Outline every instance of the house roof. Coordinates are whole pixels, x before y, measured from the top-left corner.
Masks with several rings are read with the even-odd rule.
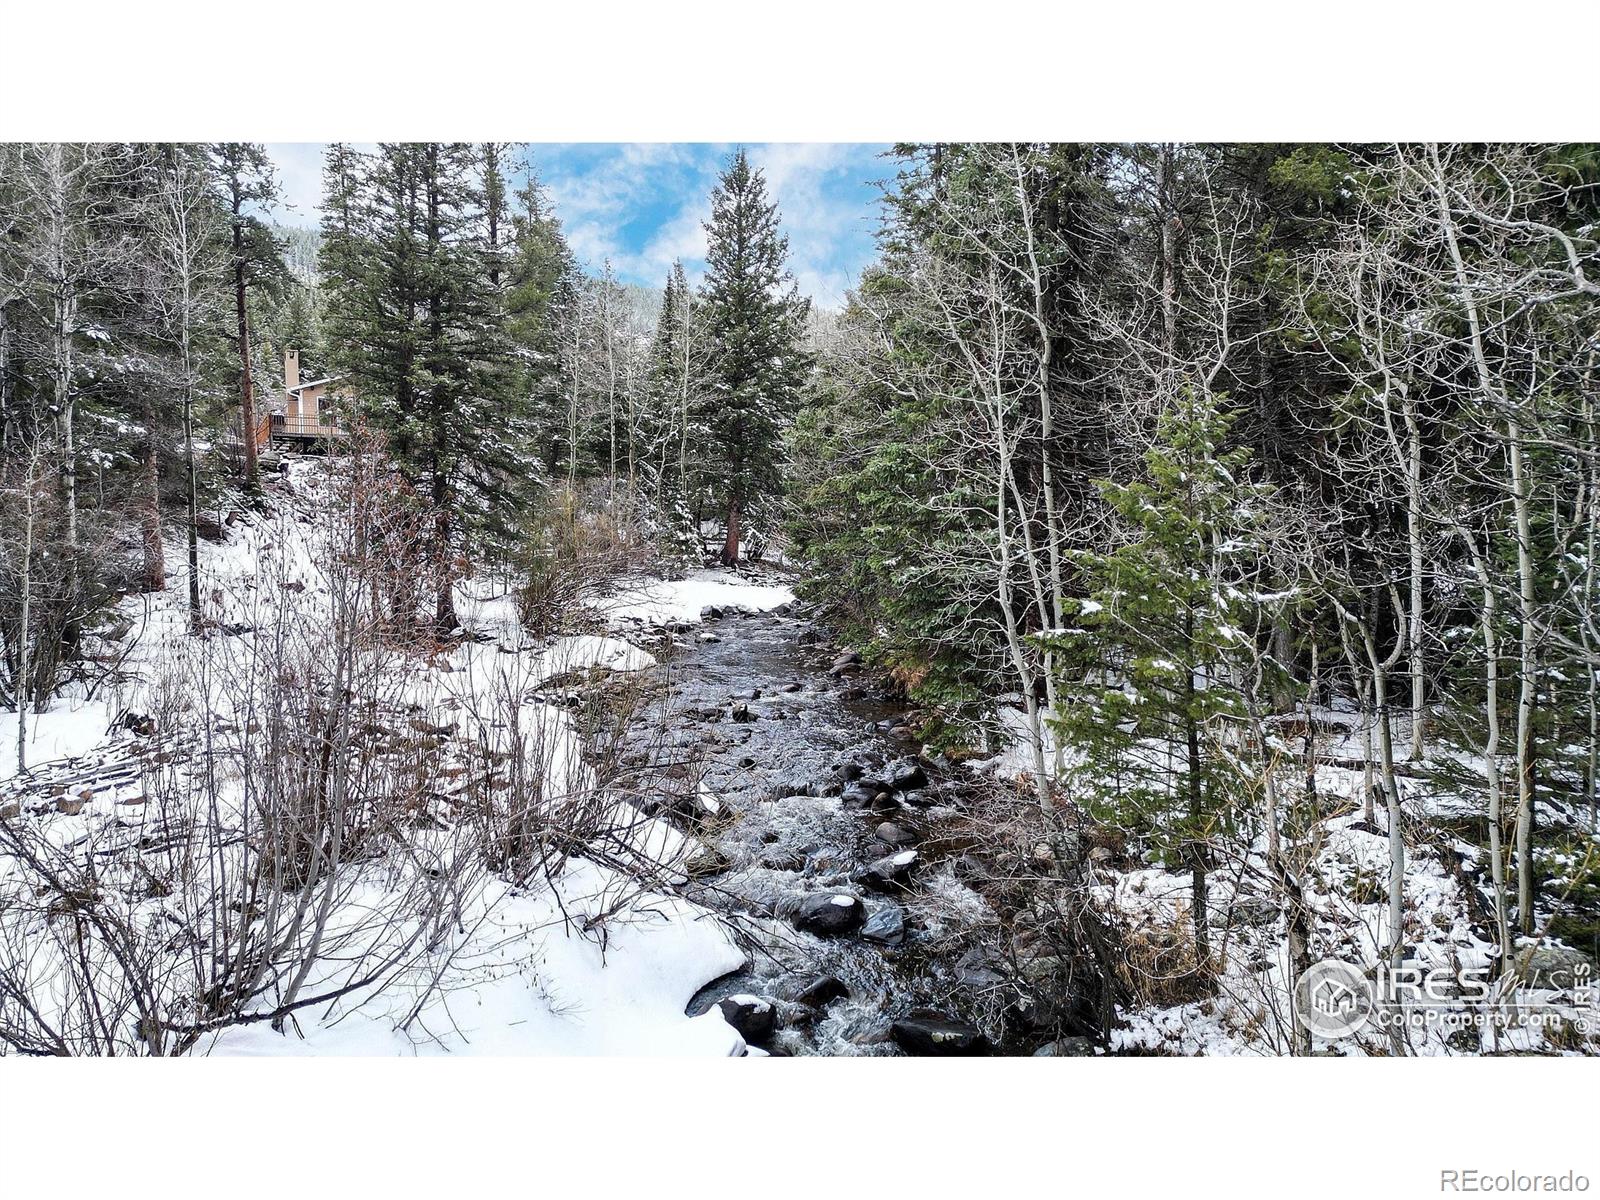
[[[286,388],[286,392],[293,393],[309,388],[326,384],[337,381],[341,377],[335,376],[315,380],[303,382],[293,387]]]

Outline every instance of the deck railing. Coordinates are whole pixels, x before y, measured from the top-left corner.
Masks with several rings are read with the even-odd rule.
[[[271,435],[275,437],[298,437],[309,438],[318,437],[342,439],[348,437],[348,433],[336,425],[312,419],[274,414],[271,420]]]

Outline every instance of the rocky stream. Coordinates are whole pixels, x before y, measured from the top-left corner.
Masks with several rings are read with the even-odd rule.
[[[621,760],[639,794],[661,796],[660,808],[702,844],[689,861],[686,895],[722,918],[748,955],[746,968],[702,987],[687,1009],[691,1016],[718,1005],[756,1053],[845,1055],[1093,1052],[1084,1038],[1047,1043],[1016,1028],[1017,991],[1003,970],[1004,929],[980,890],[984,869],[960,834],[961,814],[975,786],[971,772],[917,746],[903,703],[862,674],[859,657],[836,648],[802,605],[762,613],[709,609],[700,625],[676,627],[661,656],[656,699],[636,714]]]

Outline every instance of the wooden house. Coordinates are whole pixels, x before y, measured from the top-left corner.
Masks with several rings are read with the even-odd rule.
[[[271,444],[286,449],[309,449],[348,438],[347,430],[340,421],[341,398],[336,388],[338,376],[302,382],[300,378],[298,349],[287,349],[284,353],[284,388],[282,396],[271,403],[259,422],[255,437],[258,450]]]

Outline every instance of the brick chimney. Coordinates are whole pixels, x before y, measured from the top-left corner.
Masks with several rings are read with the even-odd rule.
[[[299,386],[300,381],[299,364],[299,353],[297,349],[285,349],[284,354],[284,377],[286,390],[291,390]]]

